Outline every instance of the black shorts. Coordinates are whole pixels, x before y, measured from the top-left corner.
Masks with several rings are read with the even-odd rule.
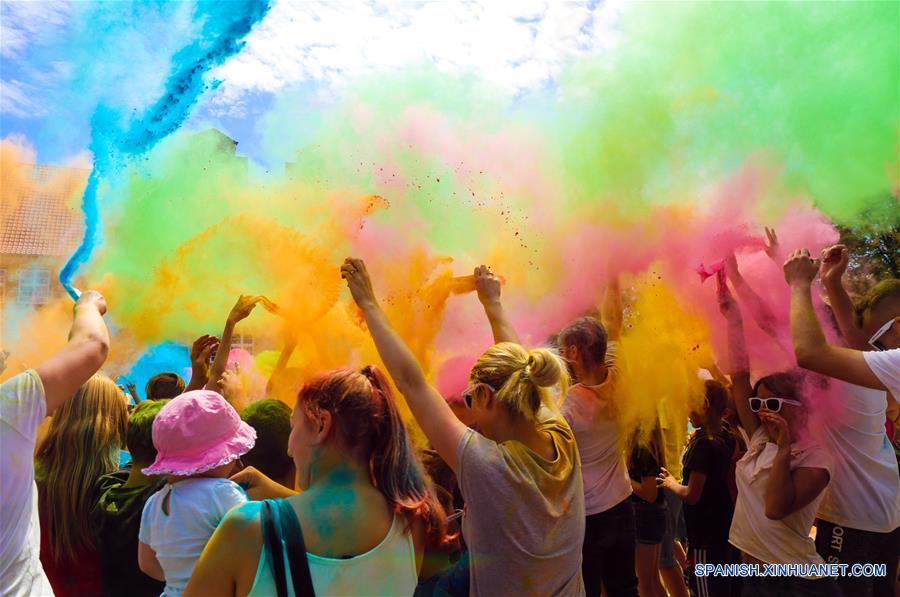
[[[653,545],[661,543],[665,534],[667,525],[667,510],[664,502],[651,504],[647,503],[642,500],[634,501],[635,520],[636,526],[636,540],[637,544]]]

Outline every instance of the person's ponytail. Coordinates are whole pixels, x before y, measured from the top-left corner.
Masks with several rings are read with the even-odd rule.
[[[439,544],[444,541],[447,533],[445,514],[414,450],[387,379],[381,371],[368,365],[361,372],[371,383],[374,402],[384,410],[376,425],[371,454],[371,465],[374,484],[396,509],[422,519],[426,532],[432,542]]]
[[[557,353],[549,349],[543,348],[526,351],[521,345],[506,342],[497,344],[486,351],[474,366],[472,375],[473,379],[486,383],[497,389],[498,399],[514,412],[530,420],[534,420],[542,405],[554,409],[554,402],[551,398],[549,388],[559,385],[562,393],[566,391],[568,384],[568,373],[564,362]]]

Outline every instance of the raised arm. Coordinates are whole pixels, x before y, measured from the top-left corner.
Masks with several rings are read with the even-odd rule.
[[[725,258],[725,266],[727,274],[740,300],[749,310],[755,322],[764,332],[777,341],[779,339],[778,332],[781,323],[771,309],[745,280],[739,270],[735,257],[732,252]]]
[[[46,414],[50,415],[70,397],[99,370],[105,361],[109,350],[109,334],[103,317],[107,309],[106,301],[102,295],[95,291],[84,291],[76,303],[74,310],[74,319],[67,344],[58,352],[36,368],[44,389],[46,405]]]
[[[209,358],[213,351],[217,349],[219,342],[218,338],[205,334],[194,341],[191,348],[190,356],[192,371],[189,385],[185,388],[185,392],[201,389],[205,387],[209,379]]]
[[[255,307],[264,297],[260,296],[249,296],[241,295],[229,314],[221,337],[214,361],[210,370],[209,377],[204,389],[218,391],[218,385],[222,375],[227,366],[234,330],[238,322],[248,317]]]
[[[842,279],[849,262],[849,251],[845,245],[835,245],[823,250],[820,268],[820,277],[828,295],[830,304],[845,344],[849,348],[860,350],[868,350],[868,338],[860,328],[856,326],[853,316],[854,306],[843,284]]]
[[[396,332],[376,300],[369,275],[363,261],[359,259],[346,259],[341,269],[341,275],[346,281],[354,300],[362,312],[381,359],[398,389],[404,396],[411,411],[428,439],[450,468],[457,472],[457,447],[467,428],[454,414],[442,396],[427,382],[424,374],[413,354]]]
[[[732,393],[736,409],[741,425],[751,437],[759,425],[759,421],[755,413],[750,410],[749,399],[752,393],[749,372],[749,361],[746,346],[741,312],[738,305],[723,279],[718,277],[718,298],[720,310],[726,321],[727,327],[729,362],[729,370],[732,380]]]
[[[501,289],[501,279],[494,275],[489,267],[482,265],[474,269],[474,274],[476,289],[479,300],[482,304],[492,329],[494,343],[509,342],[520,343],[519,336],[506,315],[500,299]]]
[[[861,386],[882,390],[887,389],[865,362],[864,352],[828,344],[815,314],[811,296],[811,285],[819,270],[819,264],[810,257],[808,250],[801,249],[793,252],[784,265],[785,278],[790,286],[791,296],[791,331],[796,358],[800,367],[831,377],[843,380]]]
[[[614,277],[604,291],[604,299],[601,308],[601,319],[604,326],[606,328],[609,340],[616,341],[620,339],[623,322],[623,310],[620,287],[618,277]]]
[[[133,399],[135,406],[139,405],[142,401],[138,392],[136,386],[132,381],[128,381],[126,385],[126,389]]]

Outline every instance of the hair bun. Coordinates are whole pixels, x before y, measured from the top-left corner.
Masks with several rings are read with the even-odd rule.
[[[528,377],[536,386],[543,387],[548,387],[553,386],[559,383],[564,373],[564,369],[559,356],[547,349],[536,349],[529,352],[525,368],[525,373]]]

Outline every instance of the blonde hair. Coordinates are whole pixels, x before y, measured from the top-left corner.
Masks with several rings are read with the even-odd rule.
[[[41,524],[47,527],[52,556],[57,560],[74,557],[80,547],[94,545],[88,518],[96,497],[95,490],[100,477],[118,469],[119,451],[124,443],[127,425],[127,410],[123,394],[110,378],[97,374],[83,385],[54,413],[48,434],[38,450],[36,476],[40,490],[39,499],[42,515]]]
[[[529,420],[534,420],[542,405],[556,411],[555,402],[552,398],[549,388],[560,385],[560,394],[564,396],[568,386],[569,377],[565,363],[555,351],[544,348],[528,351],[520,345],[512,342],[504,342],[495,345],[485,351],[475,364],[470,374],[470,379],[475,382],[487,383],[497,391],[497,398],[513,412]]]

